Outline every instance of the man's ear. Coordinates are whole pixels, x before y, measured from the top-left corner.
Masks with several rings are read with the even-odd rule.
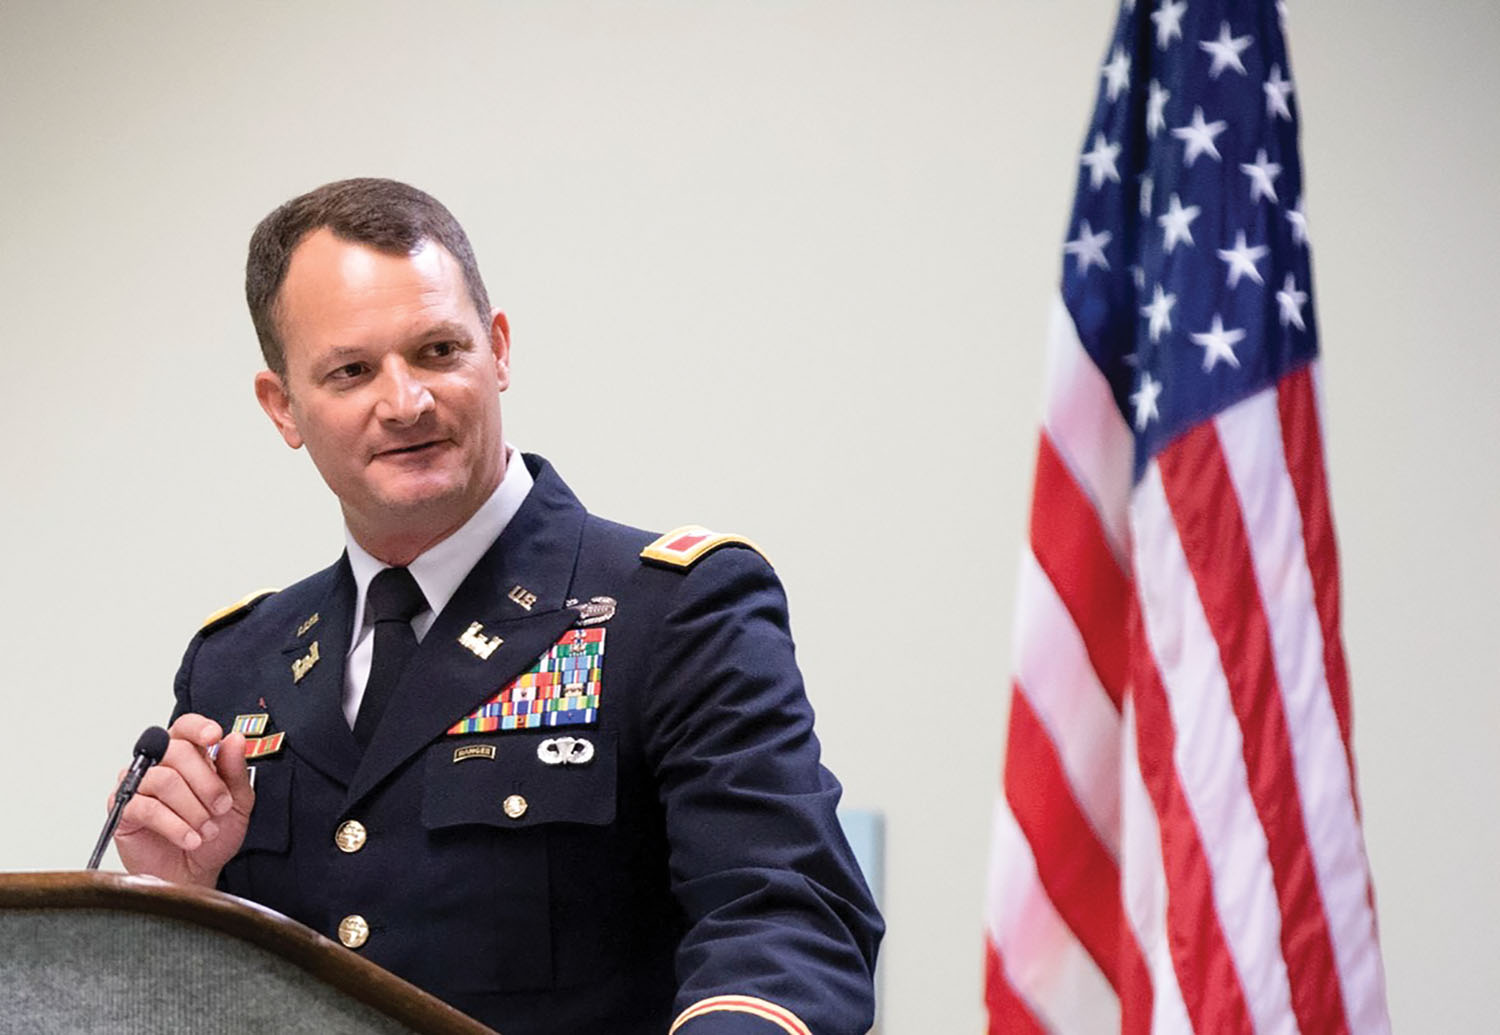
[[[509,387],[510,345],[510,336],[508,320],[504,312],[498,308],[492,310],[489,331],[491,349],[495,360],[500,391],[505,391]]]
[[[254,381],[255,395],[261,407],[274,424],[288,446],[294,449],[302,447],[303,441],[291,411],[291,402],[282,377],[269,370],[263,370],[256,374]]]

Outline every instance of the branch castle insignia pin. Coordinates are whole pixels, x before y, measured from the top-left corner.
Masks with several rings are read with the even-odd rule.
[[[291,666],[294,682],[299,683],[307,673],[319,661],[319,646],[318,641],[314,641],[310,646],[307,654],[293,661]]]
[[[458,639],[459,643],[483,660],[487,660],[504,641],[500,636],[486,637],[483,633],[483,625],[475,620]]]

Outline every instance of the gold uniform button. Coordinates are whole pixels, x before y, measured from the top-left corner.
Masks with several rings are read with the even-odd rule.
[[[503,808],[506,815],[513,819],[519,819],[525,814],[528,808],[528,801],[522,796],[513,794],[504,799]]]
[[[358,949],[367,942],[370,932],[369,925],[361,915],[351,914],[342,919],[338,928],[339,939],[344,946],[351,949]]]
[[[338,827],[335,837],[335,843],[342,852],[351,854],[359,851],[366,843],[368,836],[366,828],[358,820],[347,820]]]

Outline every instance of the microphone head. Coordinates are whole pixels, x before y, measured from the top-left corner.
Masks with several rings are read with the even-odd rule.
[[[161,761],[167,749],[170,739],[168,732],[159,726],[153,726],[146,729],[137,740],[134,750],[134,755],[147,757],[153,765]]]

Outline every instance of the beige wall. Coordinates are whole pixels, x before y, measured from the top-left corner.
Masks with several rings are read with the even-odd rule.
[[[110,780],[142,725],[165,718],[178,653],[201,616],[252,588],[289,582],[337,554],[338,515],[305,459],[282,448],[249,393],[256,353],[238,287],[247,230],[275,202],[328,178],[375,173],[411,179],[446,200],[470,228],[493,294],[512,315],[516,384],[507,399],[507,434],[552,458],[596,511],[649,527],[696,521],[753,535],[782,571],[827,753],[853,804],[885,808],[890,826],[885,1018],[890,1033],[977,1030],[985,829],[1002,737],[1011,606],[1041,387],[1042,339],[1076,161],[1113,8],[1108,2],[487,2],[108,5],[11,0],[0,7],[0,421],[5,592],[0,595],[0,705],[9,747],[0,756],[0,869],[74,867],[86,859]],[[1397,1030],[1476,1030],[1493,1020],[1487,984],[1500,969],[1496,638],[1500,321],[1491,269],[1499,230],[1500,109],[1494,103],[1500,14],[1489,0],[1436,4],[1305,0],[1292,22],[1326,366],[1332,474],[1342,544],[1364,807]],[[982,654],[990,681],[944,681],[955,652]]]

